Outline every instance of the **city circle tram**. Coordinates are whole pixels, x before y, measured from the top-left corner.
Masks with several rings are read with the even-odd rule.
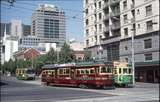
[[[42,83],[46,83],[48,85],[56,85],[67,86],[71,86],[85,88],[91,87],[106,88],[114,88],[114,83],[112,69],[113,71],[113,64],[111,63],[90,62],[86,62],[84,63],[80,63],[64,64],[56,65],[52,64],[44,65],[42,68],[42,74],[41,72],[42,78],[41,76]]]
[[[16,71],[16,75],[17,79],[22,80],[35,80],[35,70],[32,68],[17,68]]]
[[[128,87],[132,87],[133,85],[133,71],[131,65],[126,62],[113,62],[114,66],[114,71],[113,69],[114,75],[114,77],[115,85]]]

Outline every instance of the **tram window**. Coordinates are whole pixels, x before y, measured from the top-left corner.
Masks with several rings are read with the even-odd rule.
[[[66,74],[69,74],[69,69],[66,69]]]
[[[43,71],[42,74],[45,74],[45,71]]]
[[[84,70],[81,70],[81,74],[84,74]]]
[[[59,74],[63,74],[63,69],[59,69]]]
[[[51,71],[48,71],[48,74],[51,74]]]
[[[131,69],[129,67],[129,74],[131,74]]]
[[[117,74],[117,70],[115,68],[114,73],[115,74]]]
[[[101,69],[101,73],[106,73],[107,72],[106,67],[102,67]]]
[[[89,70],[86,70],[86,74],[89,74]]]
[[[19,70],[20,75],[21,74],[21,70]]]
[[[108,67],[107,70],[108,74],[109,73],[113,72],[111,71],[111,67]]]
[[[96,73],[95,72],[94,69],[91,69],[90,72],[92,74]]]
[[[127,68],[124,68],[123,70],[123,74],[127,74]]]
[[[52,71],[52,75],[54,75],[54,71]]]
[[[119,68],[119,74],[121,74],[121,68]]]

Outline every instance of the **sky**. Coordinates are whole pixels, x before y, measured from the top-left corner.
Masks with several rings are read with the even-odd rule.
[[[66,17],[66,35],[67,39],[74,39],[78,41],[83,42],[84,38],[83,29],[83,0],[16,0],[16,2],[12,5],[14,6],[9,6],[9,3],[5,2],[5,0],[3,0],[1,3],[1,22],[5,23],[6,21],[7,23],[9,22],[13,19],[17,19],[22,21],[23,24],[27,24],[30,25],[31,23],[31,16],[34,11],[38,6],[38,4],[52,4],[56,6],[60,9],[65,11]]]

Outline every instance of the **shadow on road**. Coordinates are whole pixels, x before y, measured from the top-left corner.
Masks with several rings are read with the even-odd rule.
[[[1,82],[0,81],[0,86],[9,85],[7,83]]]

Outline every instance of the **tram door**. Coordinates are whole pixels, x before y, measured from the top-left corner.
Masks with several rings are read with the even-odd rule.
[[[75,69],[71,69],[71,76],[70,74],[72,80],[73,79],[75,78]]]
[[[153,70],[147,70],[146,77],[147,78],[147,82],[152,82],[150,83],[154,82],[154,74]]]

